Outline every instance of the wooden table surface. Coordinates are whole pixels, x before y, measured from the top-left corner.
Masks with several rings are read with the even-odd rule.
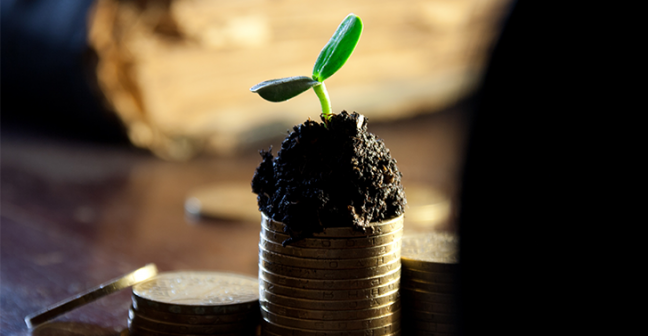
[[[131,291],[125,290],[100,299],[33,330],[28,330],[23,320],[26,316],[54,303],[150,263],[155,263],[160,271],[185,270],[213,270],[239,273],[257,277],[257,263],[259,222],[194,219],[186,216],[183,205],[188,192],[196,187],[227,182],[249,182],[260,159],[254,147],[233,157],[203,157],[184,163],[163,161],[137,149],[11,135],[11,131],[2,133],[0,249],[1,287],[0,334],[5,335],[117,335],[126,328]],[[456,193],[465,137],[467,107],[459,107],[444,112],[386,124],[370,125],[370,130],[385,140],[404,175],[404,185],[429,185],[452,195]],[[436,229],[455,230],[453,222]]]

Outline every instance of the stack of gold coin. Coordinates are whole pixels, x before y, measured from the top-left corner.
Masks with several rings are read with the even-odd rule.
[[[455,335],[457,331],[456,286],[456,279],[458,267],[458,238],[454,235],[446,233],[426,233],[428,234],[406,235],[402,241],[402,272],[401,291],[403,303],[403,332],[407,335]]]
[[[132,292],[132,305],[130,309],[128,322],[130,335],[135,336],[208,335],[231,335],[252,336],[258,334],[260,320],[258,294],[259,281],[254,278],[228,273],[187,271],[162,273],[151,279],[134,286]]]
[[[259,247],[259,291],[262,319],[262,335],[281,336],[340,335],[351,336],[356,335],[361,336],[400,335],[400,319],[401,315],[399,291],[400,275],[400,252],[403,221],[401,217],[379,223],[365,232],[349,228],[328,228],[323,232],[291,243],[284,247],[281,243],[290,237],[284,232],[284,224],[272,220],[263,215]]]

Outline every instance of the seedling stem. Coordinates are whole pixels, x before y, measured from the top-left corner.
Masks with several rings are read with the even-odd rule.
[[[330,99],[325,85],[322,81],[321,84],[315,85],[313,88],[320,102],[322,110],[322,114],[324,115],[326,121],[328,122],[331,116],[332,112],[330,103]]]

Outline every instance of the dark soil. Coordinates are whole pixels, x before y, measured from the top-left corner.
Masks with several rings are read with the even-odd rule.
[[[271,150],[259,152],[263,158],[252,179],[252,191],[258,195],[259,210],[272,219],[287,224],[286,232],[292,237],[284,244],[306,237],[327,227],[353,227],[359,230],[369,230],[373,223],[398,216],[403,213],[406,201],[401,182],[401,174],[383,141],[367,131],[367,118],[357,113],[349,114],[345,111],[331,117],[327,125],[310,120],[296,126],[283,142],[277,157],[273,157]]]

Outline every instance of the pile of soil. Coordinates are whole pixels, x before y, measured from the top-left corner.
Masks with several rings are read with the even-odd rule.
[[[401,181],[402,176],[383,141],[367,131],[367,118],[357,113],[349,114],[345,111],[335,115],[326,123],[309,120],[295,127],[282,144],[280,151],[273,158],[272,149],[259,151],[263,159],[252,180],[252,191],[258,195],[258,208],[272,219],[286,224],[286,232],[292,237],[283,244],[307,237],[328,227],[353,227],[360,230],[370,229],[373,223],[398,216],[403,213],[406,201]]]

